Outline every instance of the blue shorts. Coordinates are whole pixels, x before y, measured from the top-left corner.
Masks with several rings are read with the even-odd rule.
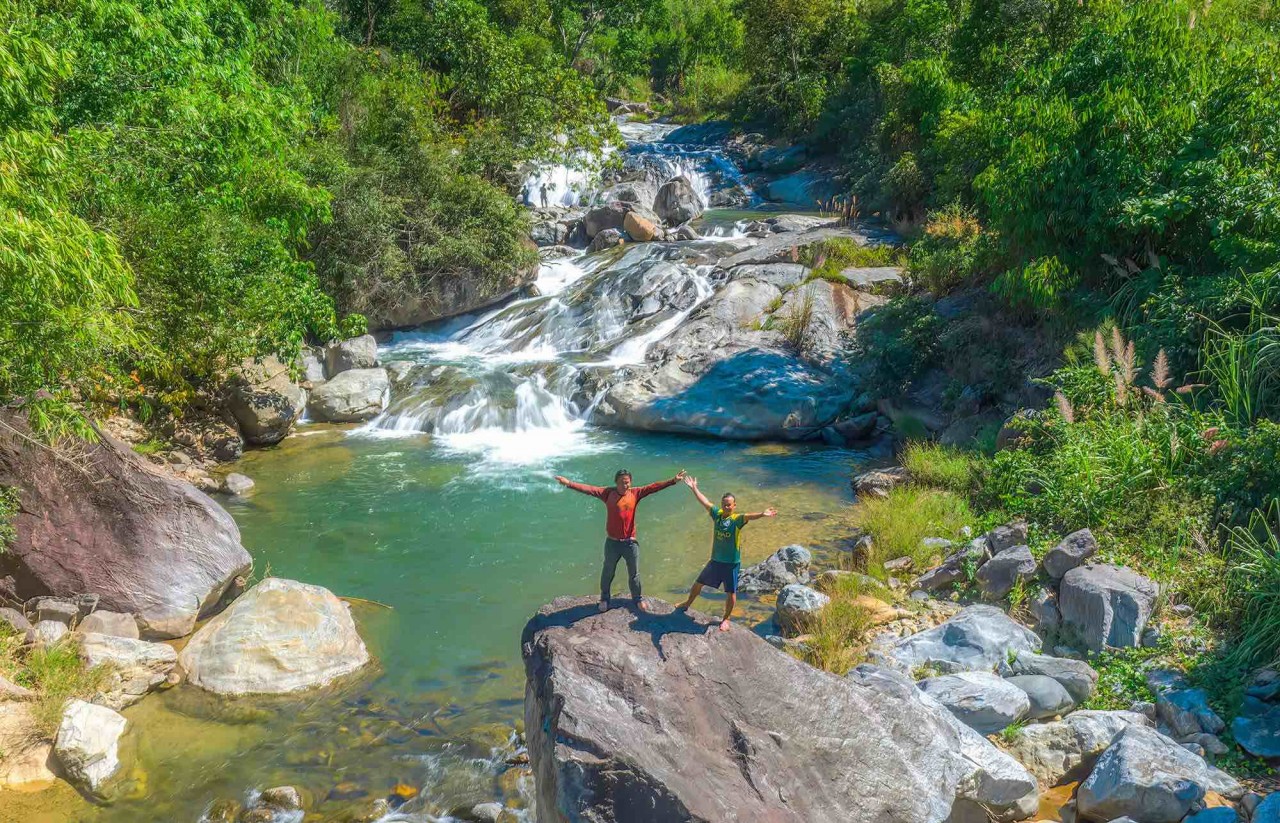
[[[706,565],[697,579],[698,583],[711,588],[721,588],[727,593],[737,593],[740,564],[733,564],[719,561],[711,560]]]

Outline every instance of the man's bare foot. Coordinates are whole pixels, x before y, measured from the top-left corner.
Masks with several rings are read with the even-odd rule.
[[[599,611],[603,613],[608,611],[610,607],[608,601],[600,600],[598,606]]]
[[[691,603],[686,602],[676,606],[674,611],[681,612],[686,612],[691,607]]]
[[[647,612],[650,611],[649,607],[642,597],[641,599],[637,600],[636,607],[641,611]]]
[[[730,627],[730,620],[726,618],[720,623],[719,627],[719,631],[724,632],[729,631]]]

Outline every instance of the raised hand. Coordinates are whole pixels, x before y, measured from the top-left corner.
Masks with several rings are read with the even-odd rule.
[[[569,481],[568,481],[566,477],[562,476],[555,476],[554,478],[559,484],[563,485],[567,485]]]
[[[688,476],[686,470],[682,469],[674,476],[678,480],[684,480]]]
[[[777,511],[774,507],[770,507],[765,510],[761,513],[765,517],[773,517],[777,515]]]
[[[698,486],[698,483],[696,478],[686,473],[682,469],[681,475],[684,475],[681,478],[686,485],[692,489],[697,490]]]

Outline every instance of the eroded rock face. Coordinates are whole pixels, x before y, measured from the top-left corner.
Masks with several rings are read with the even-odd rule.
[[[1070,627],[1090,650],[1098,651],[1106,647],[1135,647],[1139,645],[1144,628],[1154,610],[1159,592],[1158,584],[1126,567],[1100,564],[1074,567],[1063,576],[1059,591],[1059,605],[1064,625]]]
[[[754,820],[798,823],[833,819],[848,823],[935,823],[946,820],[963,789],[978,790],[977,765],[967,757],[951,724],[910,685],[896,690],[891,681],[884,692],[815,669],[771,648],[757,636],[736,626],[721,634],[705,616],[677,614],[656,600],[652,616],[616,609],[601,615],[591,598],[563,598],[541,609],[526,627],[522,642],[527,678],[525,716],[531,758],[537,785],[539,819],[545,823],[633,823]]]
[[[658,190],[653,206],[656,215],[670,225],[674,226],[688,222],[701,214],[705,205],[687,178],[679,176],[664,183]]]
[[[177,654],[171,646],[160,643],[153,643],[129,638],[89,633],[82,636],[80,643],[81,655],[87,667],[105,666],[110,669],[102,694],[94,700],[116,710],[120,710],[139,701],[150,691],[161,685],[177,664]]]
[[[973,671],[924,679],[917,684],[920,689],[945,707],[963,723],[983,735],[996,733],[1025,716],[1031,710],[1028,694],[1016,685],[989,672]]]
[[[192,638],[178,659],[191,684],[212,692],[230,695],[287,693],[322,686],[362,668],[369,660],[369,654],[357,631],[346,604],[322,587],[276,578],[267,578],[240,597],[225,611],[205,624]]]
[[[49,459],[49,453],[14,435],[0,433],[0,484],[19,487],[22,507],[15,521],[17,537],[10,549],[0,555],[0,576],[13,575],[19,596],[97,594],[102,610],[133,614],[144,637],[177,637],[190,633],[199,614],[214,606],[234,577],[248,573],[252,563],[240,540],[235,521],[205,493],[159,472],[107,434],[96,444],[80,443],[63,446],[66,459]],[[26,426],[11,416],[6,421],[21,430]]]
[[[816,439],[821,430],[847,409],[854,397],[855,383],[832,354],[840,335],[853,327],[858,312],[876,297],[858,295],[849,287],[818,280],[784,296],[782,288],[765,281],[747,277],[729,281],[670,336],[653,344],[644,364],[622,375],[595,410],[595,419],[604,424],[646,430],[706,434],[732,439]],[[791,341],[782,331],[798,308],[786,302],[803,300],[808,322],[794,328]],[[775,317],[777,328],[768,320]]]
[[[738,591],[742,593],[758,594],[777,591],[785,586],[795,583],[806,583],[809,579],[809,567],[812,560],[812,553],[801,545],[790,545],[782,548],[760,563],[742,570],[740,577]]]
[[[1060,721],[1026,726],[1018,732],[1008,746],[1009,753],[1029,770],[1045,788],[1086,777],[1099,757],[1123,730],[1133,725],[1150,727],[1150,719],[1136,712],[1083,710],[1069,714]]]
[[[1243,787],[1226,774],[1210,766],[1201,758],[1155,730],[1140,726],[1131,726],[1121,732],[1099,759],[1091,774],[1079,787],[1077,797],[1079,811],[1088,820],[1109,820],[1127,815],[1150,823],[1178,823],[1210,790],[1231,799],[1239,799],[1244,793]]]
[[[120,767],[118,752],[119,740],[128,725],[126,719],[112,709],[79,700],[72,700],[67,704],[54,744],[54,752],[70,782],[91,794],[99,794]]]
[[[269,445],[284,439],[306,405],[306,392],[292,381],[289,367],[272,355],[257,361],[246,359],[228,380],[226,407],[234,418],[245,441],[258,445]]]
[[[376,340],[372,335],[367,334],[331,343],[325,348],[325,373],[328,378],[332,378],[343,372],[353,369],[370,369],[379,366]]]

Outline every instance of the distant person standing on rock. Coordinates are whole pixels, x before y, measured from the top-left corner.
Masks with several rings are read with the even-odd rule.
[[[713,533],[711,557],[694,584],[685,602],[675,608],[679,611],[688,611],[705,586],[723,589],[727,595],[725,610],[719,627],[720,631],[727,631],[730,626],[730,617],[735,606],[741,558],[741,531],[749,521],[776,516],[776,510],[770,506],[762,512],[745,514],[736,512],[736,497],[730,493],[723,495],[720,506],[715,506],[698,488],[696,477],[686,476],[683,480],[711,516],[713,523]]]
[[[540,192],[542,208],[547,208],[549,204],[548,186],[544,181],[541,185]]]
[[[626,561],[630,591],[638,610],[649,611],[643,599],[638,564],[638,543],[636,539],[635,512],[639,501],[651,494],[669,487],[687,476],[683,469],[675,477],[636,488],[632,488],[632,474],[624,468],[615,473],[615,486],[610,488],[592,486],[571,481],[562,476],[556,476],[555,480],[566,487],[599,499],[604,503],[607,512],[603,567],[601,572],[599,609],[603,612],[609,610],[612,584],[619,559]]]

